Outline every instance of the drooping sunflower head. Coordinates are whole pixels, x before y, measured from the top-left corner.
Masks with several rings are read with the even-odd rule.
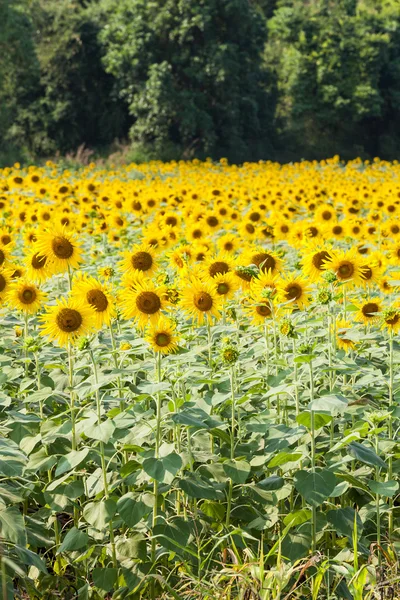
[[[178,339],[175,326],[173,322],[161,316],[158,321],[151,325],[145,337],[146,341],[150,344],[154,351],[159,352],[164,355],[176,352],[178,345]]]
[[[48,231],[42,232],[38,231],[35,246],[38,256],[44,257],[49,261],[54,273],[61,273],[66,271],[69,267],[74,268],[78,267],[82,259],[81,257],[82,253],[81,249],[77,241],[77,236],[64,227]]]
[[[76,344],[80,337],[85,336],[93,330],[95,326],[94,317],[94,312],[91,307],[84,303],[73,298],[67,299],[63,298],[54,306],[49,307],[47,311],[42,317],[41,333],[45,335],[63,347],[67,347],[69,343]]]
[[[396,306],[392,306],[383,311],[382,316],[382,329],[386,329],[393,334],[398,332],[400,328],[400,307]]]
[[[131,251],[124,252],[122,261],[121,261],[120,265],[123,271],[132,273],[138,271],[148,276],[154,273],[157,267],[154,248],[149,245],[135,245]]]
[[[337,321],[336,326],[336,343],[338,348],[345,350],[346,353],[352,350],[356,347],[356,342],[350,338],[348,333],[352,327],[350,322],[342,319]]]
[[[19,279],[10,284],[5,298],[8,305],[12,308],[28,314],[34,314],[38,312],[46,299],[47,294],[40,290],[35,284],[25,279]]]
[[[377,322],[380,318],[382,310],[382,304],[380,298],[369,298],[360,303],[353,303],[358,307],[358,311],[355,315],[355,320],[362,323],[367,324],[371,324]]]
[[[204,282],[199,279],[195,279],[183,290],[179,305],[192,317],[202,324],[206,316],[209,320],[212,316],[219,317],[220,298],[215,290],[215,286],[210,282]]]
[[[112,296],[110,288],[106,285],[101,283],[92,277],[82,276],[74,280],[71,295],[78,300],[81,300],[92,308],[95,314],[95,320],[96,326],[99,330],[104,324],[109,325],[111,320],[116,315],[114,300]]]

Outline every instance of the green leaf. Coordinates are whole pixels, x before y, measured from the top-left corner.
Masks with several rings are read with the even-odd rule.
[[[150,494],[143,494],[139,496],[130,492],[120,498],[117,503],[117,510],[125,523],[129,527],[133,527],[145,517],[149,515],[154,505],[154,496]]]
[[[138,470],[142,470],[142,464],[135,460],[129,460],[121,467],[120,472],[121,477],[126,477],[132,473]]]
[[[334,416],[340,413],[344,412],[348,405],[348,400],[343,396],[338,394],[336,395],[326,395],[314,400],[310,405],[310,409],[316,412],[325,412],[329,413]]]
[[[349,507],[339,508],[335,510],[331,510],[327,512],[327,520],[334,528],[338,533],[351,538],[353,533],[354,527],[354,522],[356,517],[357,527],[357,531],[360,535],[363,528],[363,524],[361,519],[359,515],[353,508]]]
[[[176,474],[182,466],[182,461],[179,455],[174,452],[164,457],[156,459],[154,457],[143,460],[143,470],[153,479],[160,482],[171,483]]]
[[[0,536],[7,541],[11,542],[20,546],[26,546],[27,540],[24,519],[17,507],[13,506],[7,507],[3,504],[0,504]]]
[[[218,523],[223,522],[225,515],[225,507],[217,502],[206,500],[200,506],[201,511],[215,522]]]
[[[108,443],[113,434],[115,430],[115,425],[111,420],[107,420],[99,424],[94,424],[87,427],[84,431],[85,434],[88,438],[93,439],[100,441],[104,443]]]
[[[223,463],[223,468],[227,476],[231,479],[233,483],[240,484],[244,484],[249,476],[251,469],[250,464],[244,461],[234,460],[228,460]]]
[[[331,422],[333,417],[331,415],[320,413],[314,413],[314,425],[316,429],[319,429]],[[311,411],[304,411],[297,416],[296,420],[299,424],[304,426],[310,430],[311,428]]]
[[[113,499],[109,498],[98,502],[91,502],[85,505],[83,512],[84,519],[97,530],[101,530],[105,528],[106,524],[114,517],[117,507],[116,503]]]
[[[135,533],[126,539],[119,539],[116,545],[116,550],[118,554],[125,558],[138,559],[145,561],[147,557],[146,538],[143,534],[139,533]]]
[[[275,475],[274,475],[257,482],[257,487],[261,488],[266,491],[272,491],[281,489],[285,483],[283,478],[279,476]]]
[[[311,506],[319,506],[328,498],[335,488],[337,483],[335,475],[331,471],[327,470],[312,472],[310,471],[300,470],[295,473],[294,480],[294,485],[297,490]]]
[[[391,480],[383,482],[380,482],[372,480],[368,482],[369,487],[374,494],[378,494],[390,498],[397,494],[399,488],[399,484],[397,481]]]
[[[55,474],[56,477],[58,477],[64,473],[73,470],[83,462],[89,453],[89,448],[85,448],[79,451],[74,450],[63,456],[59,459],[57,468]]]
[[[313,512],[307,509],[301,509],[303,510],[296,511],[288,514],[283,520],[284,525],[290,527],[294,527],[299,525],[310,520]]]
[[[107,592],[111,590],[116,582],[118,577],[118,568],[94,568],[92,574],[93,582],[96,587],[101,590]]]
[[[387,469],[386,463],[378,456],[372,448],[363,445],[357,442],[351,442],[348,447],[348,450],[351,456],[352,456],[361,462],[368,465],[382,468]]]
[[[62,543],[57,551],[57,554],[64,552],[71,551],[79,550],[87,545],[89,540],[88,535],[84,532],[80,530],[75,527],[73,527],[66,535]]]
[[[158,542],[167,549],[174,551],[181,555],[185,553],[189,549],[188,546],[192,537],[190,523],[179,517],[173,520],[173,522],[169,524],[160,524],[155,527],[153,535],[157,538]]]
[[[267,464],[268,468],[273,468],[285,464],[289,462],[296,462],[302,458],[304,458],[303,454],[298,452],[280,452]]]
[[[29,460],[26,467],[28,471],[38,472],[42,472],[47,471],[53,467],[57,462],[57,457],[48,455],[45,447],[42,447],[36,452],[30,455]]]
[[[215,500],[220,500],[224,498],[224,494],[221,490],[221,484],[213,484],[200,478],[194,474],[179,481],[178,486],[191,498]],[[215,486],[218,485],[218,488]]]

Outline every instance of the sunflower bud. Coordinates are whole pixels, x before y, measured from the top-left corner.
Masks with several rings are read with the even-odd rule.
[[[226,311],[227,318],[231,319],[231,320],[235,321],[237,320],[237,316],[236,311],[234,307],[228,307]]]
[[[285,336],[291,338],[295,337],[295,328],[292,321],[288,318],[284,318],[281,323],[279,329],[280,333]]]
[[[324,288],[319,291],[317,296],[317,300],[319,304],[325,305],[329,304],[332,300],[332,294],[329,290]]]
[[[323,274],[323,277],[327,283],[333,283],[337,281],[337,279],[336,274],[332,271],[328,271]]]
[[[121,351],[127,351],[131,349],[132,347],[130,343],[128,342],[121,342],[120,346],[119,347]]]
[[[239,356],[239,352],[237,349],[229,339],[230,338],[224,338],[222,347],[221,352],[221,358],[224,364],[231,365],[235,364]]]
[[[82,351],[86,350],[90,348],[90,342],[89,338],[85,337],[81,337],[78,342],[77,346],[78,350]]]
[[[24,341],[24,345],[23,345],[27,352],[34,353],[39,351],[40,349],[40,345],[38,341],[35,338],[31,337],[27,337]]]

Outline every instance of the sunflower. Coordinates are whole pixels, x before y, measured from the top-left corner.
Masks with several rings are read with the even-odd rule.
[[[158,321],[151,326],[145,337],[146,340],[155,351],[166,355],[177,351],[178,344],[177,346],[178,339],[175,326],[173,322],[161,316]]]
[[[338,320],[336,324],[336,344],[339,349],[343,349],[347,352],[355,348],[356,344],[354,341],[346,337],[346,336],[351,328],[351,322],[344,320]]]
[[[267,251],[261,246],[257,246],[252,248],[251,248],[245,252],[241,261],[246,263],[255,265],[262,272],[266,272],[268,271],[272,274],[276,274],[281,270],[283,262],[274,251]]]
[[[389,253],[389,255],[390,263],[394,265],[400,265],[400,243],[397,243],[391,247]]]
[[[234,260],[229,255],[225,253],[221,253],[210,257],[206,259],[203,263],[203,272],[206,279],[212,279],[219,275],[224,275],[229,272],[232,272],[234,265]]]
[[[325,262],[331,258],[331,254],[329,249],[321,247],[315,247],[310,250],[303,256],[301,261],[302,265],[302,269],[304,274],[311,282],[314,282],[321,278],[324,273]]]
[[[151,245],[141,245],[137,244],[129,251],[124,252],[122,260],[120,264],[121,268],[125,272],[133,273],[135,271],[139,271],[148,276],[153,274],[157,267],[154,249]]]
[[[219,316],[219,308],[220,300],[214,286],[211,282],[204,282],[199,279],[194,279],[189,286],[184,289],[180,300],[180,304],[185,311],[192,317],[197,319],[200,325],[202,324],[205,316],[209,319],[214,315],[217,319]]]
[[[351,285],[360,285],[363,281],[363,271],[362,266],[363,262],[363,258],[357,255],[357,250],[353,248],[347,251],[335,250],[330,251],[331,257],[324,261],[323,269],[328,270],[333,270],[338,280],[343,283],[347,283]]]
[[[92,277],[81,275],[78,279],[74,280],[71,295],[73,298],[80,299],[91,306],[95,314],[95,324],[97,329],[101,329],[104,324],[109,325],[111,320],[116,314],[114,302],[110,289],[107,285],[101,283]]]
[[[253,296],[249,298],[244,307],[244,310],[251,319],[251,323],[255,325],[264,325],[266,321],[272,318],[274,313],[273,306],[271,300],[263,297],[261,296]]]
[[[386,293],[384,294],[398,293],[399,287],[397,286],[395,282],[399,280],[397,279],[392,279],[391,277],[387,276],[383,276],[379,281],[378,285],[381,292]]]
[[[260,272],[256,277],[251,280],[250,285],[251,294],[255,297],[260,296],[266,297],[267,293],[271,299],[276,295],[277,291],[277,283],[279,280],[279,275],[273,275],[271,271],[267,270],[268,271]]]
[[[77,242],[77,238],[76,234],[69,232],[64,227],[50,231],[46,231],[42,233],[38,232],[35,247],[38,256],[42,257],[46,257],[51,265],[54,273],[59,273],[64,272],[70,268],[74,268],[78,267],[81,261],[81,250]]]
[[[134,289],[123,289],[120,294],[119,300],[122,314],[125,319],[134,319],[140,328],[144,328],[149,322],[154,323],[160,318],[162,309],[163,311],[168,304],[167,295],[167,290],[166,286],[156,286],[150,279],[144,279],[137,283]]]
[[[1,246],[0,244],[0,268],[1,268],[7,264],[7,262],[9,262],[10,257],[8,248],[5,246]]]
[[[390,333],[397,333],[400,328],[400,308],[397,306],[392,306],[383,311],[382,318],[382,329],[386,328]]]
[[[214,284],[216,293],[221,297],[224,301],[229,298],[232,298],[239,287],[237,279],[233,273],[229,272],[224,274],[220,273],[213,277],[212,282]]]
[[[301,277],[286,277],[281,279],[278,285],[278,301],[284,304],[286,308],[292,309],[296,308],[303,309],[309,304],[310,289],[307,280]]]
[[[383,273],[383,266],[379,265],[377,260],[372,256],[371,256],[367,263],[361,265],[362,271],[362,285],[365,287],[375,284],[379,283]]]
[[[50,261],[46,256],[41,256],[35,247],[26,257],[25,260],[26,276],[28,280],[38,282],[43,282],[54,274],[53,266]]]
[[[5,297],[5,300],[11,308],[22,311],[28,314],[36,314],[45,300],[46,300],[47,294],[41,291],[35,284],[24,279],[18,279],[18,281],[12,282],[9,287]]]
[[[0,300],[3,300],[9,290],[9,287],[12,281],[12,273],[9,269],[3,268],[4,269],[0,269]]]
[[[13,245],[13,240],[14,242],[12,235],[8,229],[0,228],[0,245],[2,246],[6,246]]]
[[[43,335],[47,335],[51,340],[55,341],[61,346],[66,347],[70,343],[75,344],[80,337],[89,334],[94,328],[94,312],[92,308],[81,301],[72,298],[68,299],[63,298],[57,302],[55,306],[49,307],[47,311],[41,318],[42,323],[41,328]]]
[[[375,323],[380,319],[380,314],[382,311],[382,306],[380,298],[369,298],[364,301],[360,303],[354,302],[354,305],[358,308],[358,312],[356,313],[354,317],[356,321],[364,323],[365,325]]]
[[[218,248],[222,251],[230,254],[234,254],[240,247],[240,240],[236,234],[228,233],[218,238],[217,243]]]

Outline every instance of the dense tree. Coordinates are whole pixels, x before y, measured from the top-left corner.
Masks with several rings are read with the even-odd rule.
[[[243,160],[265,156],[269,141],[268,123],[271,122],[272,112],[264,91],[265,75],[261,69],[261,54],[265,41],[266,26],[259,11],[247,0],[165,0],[161,1],[141,0],[106,0],[106,25],[100,34],[106,49],[104,63],[119,83],[121,95],[127,100],[134,123],[131,129],[132,140],[161,154],[167,150],[189,156],[194,153],[202,155],[227,156],[234,160]]]

